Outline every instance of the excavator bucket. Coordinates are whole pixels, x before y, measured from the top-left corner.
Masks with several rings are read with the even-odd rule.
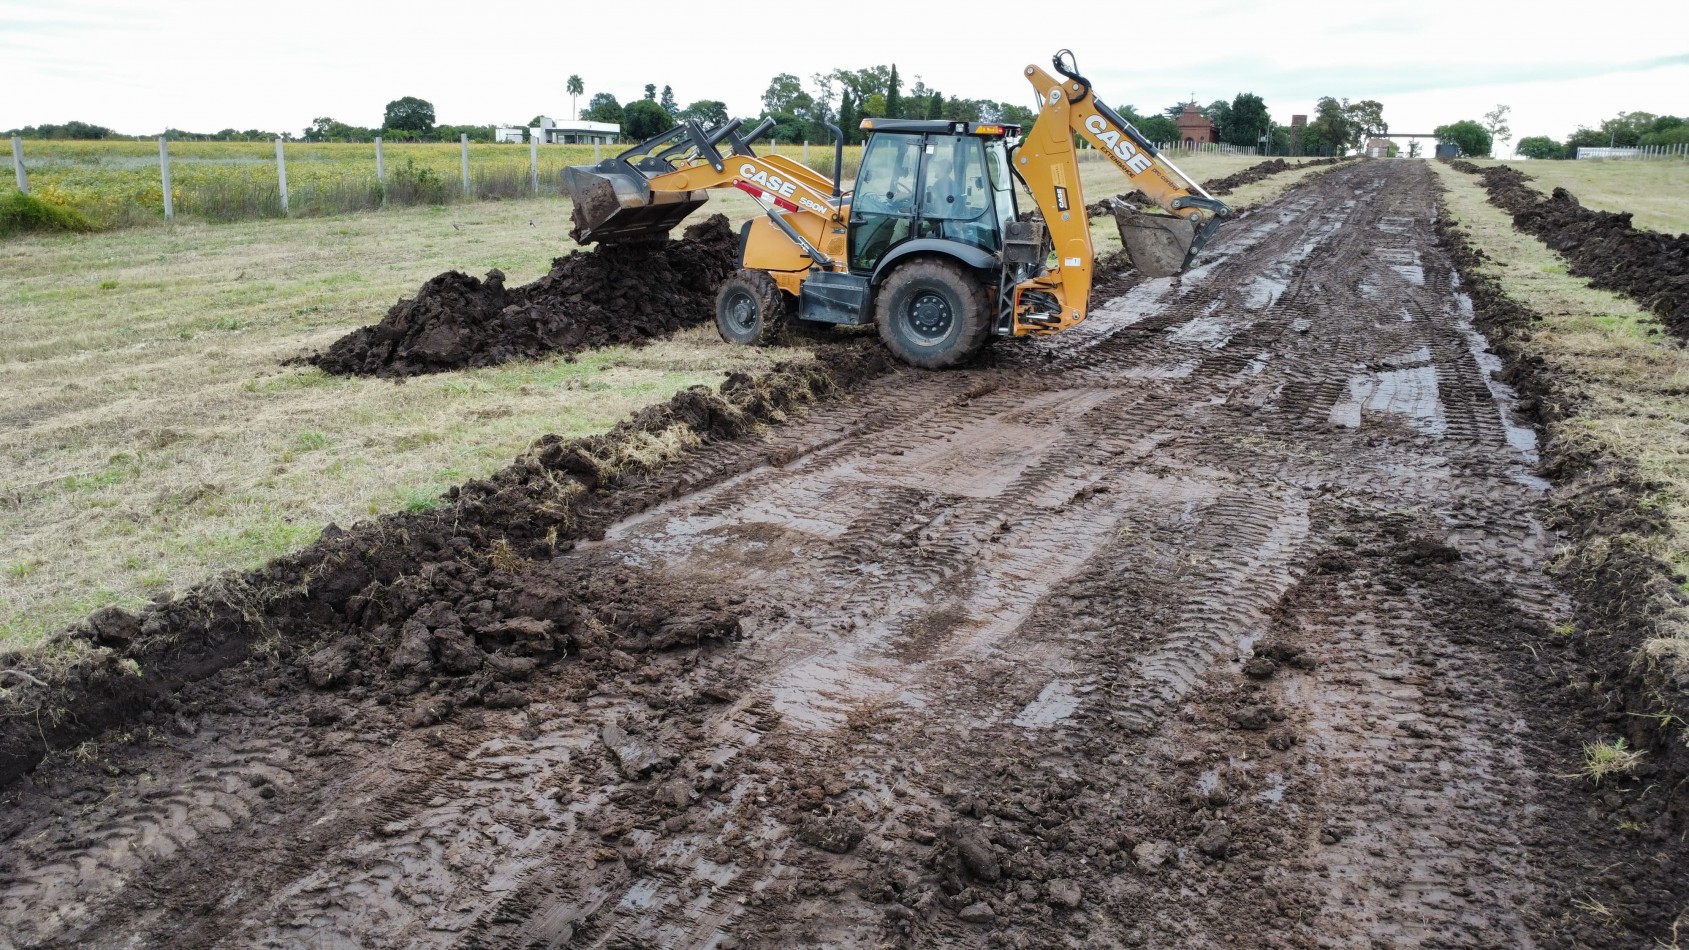
[[[595,166],[572,166],[564,169],[563,180],[574,202],[572,238],[581,243],[616,242],[664,236],[693,211],[706,203],[706,191],[653,192],[644,177],[624,164],[611,161]]]
[[[1171,276],[1183,272],[1197,228],[1192,222],[1172,216],[1143,214],[1134,208],[1117,206],[1113,210],[1124,246],[1135,268],[1146,276],[1155,277]]]

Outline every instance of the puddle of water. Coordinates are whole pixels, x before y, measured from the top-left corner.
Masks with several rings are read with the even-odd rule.
[[[1286,788],[1286,783],[1283,776],[1277,773],[1271,773],[1268,777],[1273,784],[1258,795],[1260,800],[1276,804],[1282,802]]]
[[[1260,310],[1269,306],[1287,290],[1288,285],[1285,281],[1265,276],[1256,276],[1249,286],[1249,295],[1244,305],[1248,310]]]
[[[1349,398],[1334,405],[1329,413],[1332,425],[1350,428],[1360,428],[1363,412],[1391,413],[1403,416],[1409,424],[1430,435],[1440,437],[1446,433],[1447,419],[1438,394],[1436,367],[1428,365],[1403,369],[1388,370],[1372,375],[1353,375],[1349,381]]]
[[[1206,795],[1214,791],[1218,786],[1218,774],[1216,770],[1206,770],[1198,777],[1198,785],[1199,791]]]
[[[1212,349],[1222,349],[1233,335],[1246,324],[1233,323],[1218,317],[1206,316],[1199,316],[1183,324],[1169,328],[1169,342],[1182,345],[1197,345]]]
[[[1027,705],[1013,720],[1014,724],[1022,728],[1048,728],[1067,718],[1078,708],[1080,701],[1072,683],[1057,678],[1047,684],[1036,699]]]

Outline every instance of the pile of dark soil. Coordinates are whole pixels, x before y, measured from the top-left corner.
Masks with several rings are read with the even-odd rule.
[[[1511,213],[1516,229],[1535,236],[1567,259],[1572,274],[1588,279],[1593,286],[1624,293],[1661,318],[1669,330],[1680,338],[1689,339],[1689,233],[1674,236],[1633,227],[1631,213],[1612,213],[1585,208],[1564,188],[1555,188],[1547,198],[1528,184],[1531,178],[1506,165],[1482,169],[1466,161],[1451,162],[1455,169],[1480,176],[1493,204]]]
[[[1630,748],[1646,752],[1634,775],[1603,784],[1602,805],[1652,839],[1678,834],[1689,825],[1689,747],[1684,746],[1682,723],[1689,720],[1689,684],[1669,667],[1644,659],[1642,644],[1680,624],[1685,601],[1676,571],[1654,553],[1669,528],[1662,513],[1647,500],[1657,491],[1631,461],[1590,449],[1590,443],[1560,428],[1584,399],[1574,383],[1527,352],[1527,344],[1542,316],[1508,297],[1502,287],[1477,269],[1486,255],[1472,247],[1455,221],[1441,214],[1435,227],[1473,301],[1476,321],[1504,361],[1503,379],[1521,394],[1517,409],[1531,417],[1545,437],[1540,467],[1555,484],[1551,526],[1560,533],[1563,554],[1554,560],[1551,572],[1573,599],[1574,625],[1556,675],[1585,708],[1585,718],[1607,735],[1622,735]]]
[[[737,238],[721,214],[687,228],[681,240],[618,244],[610,251],[576,252],[555,261],[551,272],[531,284],[507,289],[502,272],[493,269],[483,281],[453,270],[429,280],[414,298],[399,301],[377,325],[360,328],[303,361],[333,374],[399,377],[500,364],[508,361],[615,344],[639,343],[712,319],[716,286],[736,268]]]
[[[330,525],[315,544],[257,570],[228,575],[135,613],[108,607],[62,635],[56,647],[0,656],[0,667],[24,676],[0,693],[0,790],[16,781],[52,750],[71,747],[114,725],[169,717],[179,688],[247,659],[258,647],[280,671],[270,689],[348,687],[373,692],[380,700],[412,703],[407,717],[416,726],[436,721],[456,706],[521,706],[520,682],[539,666],[576,653],[648,650],[732,635],[738,622],[728,605],[681,592],[672,595],[618,576],[564,580],[527,568],[631,513],[770,461],[756,450],[741,452],[711,468],[705,481],[661,477],[665,467],[692,448],[737,439],[799,407],[847,390],[892,369],[887,354],[877,344],[822,348],[813,360],[779,364],[763,376],[731,374],[718,391],[696,386],[637,413],[605,434],[568,441],[547,435],[504,470],[451,490],[448,504],[427,512],[395,514],[345,529]]]

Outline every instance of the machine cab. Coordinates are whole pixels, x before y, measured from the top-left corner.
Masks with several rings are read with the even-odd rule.
[[[918,239],[952,241],[993,255],[1001,251],[1004,226],[1016,216],[1006,137],[1020,132],[1014,126],[960,122],[867,119],[861,127],[871,132],[855,183],[849,222],[848,262],[851,273],[870,275],[902,245]]]

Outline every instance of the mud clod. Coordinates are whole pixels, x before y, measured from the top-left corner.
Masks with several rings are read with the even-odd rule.
[[[997,882],[1002,876],[1001,868],[992,850],[991,842],[978,826],[958,823],[947,829],[947,838],[953,846],[962,869],[973,878],[988,883]]]
[[[723,216],[716,215],[687,228],[681,240],[621,244],[596,251],[578,251],[556,260],[550,273],[530,284],[507,289],[503,272],[492,270],[482,280],[454,271],[430,279],[413,298],[399,301],[377,325],[360,328],[303,361],[332,374],[401,377],[468,368],[616,344],[640,343],[712,319],[715,288],[736,266],[737,238]]]

